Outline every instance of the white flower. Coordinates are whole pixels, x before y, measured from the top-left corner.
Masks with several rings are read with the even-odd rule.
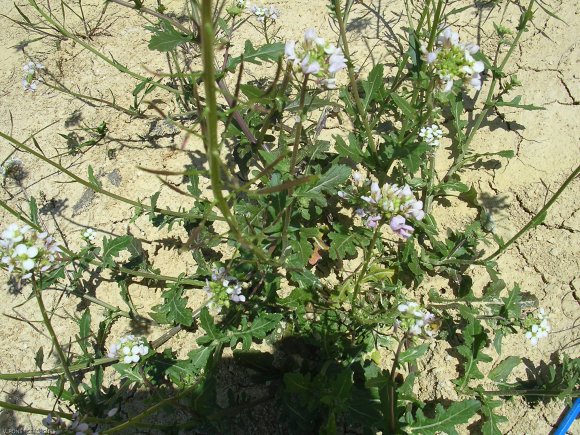
[[[548,317],[545,313],[544,309],[542,307],[534,318],[534,315],[529,314],[525,322],[527,326],[527,331],[525,335],[527,339],[529,339],[532,346],[536,346],[540,338],[546,338],[551,330],[551,327],[548,321]]]
[[[334,74],[342,69],[346,68],[346,59],[342,53],[341,49],[336,49],[329,59],[329,66],[328,70],[330,74]]]
[[[295,61],[297,60],[295,50],[296,41],[287,41],[285,45],[285,53],[286,57],[290,60]]]
[[[122,359],[124,363],[130,364],[139,362],[140,358],[148,354],[149,352],[149,347],[145,345],[145,340],[141,337],[136,338],[132,335],[128,335],[120,338],[117,342],[112,344],[107,355],[110,358],[118,358]]]
[[[309,54],[302,60],[301,64],[302,72],[305,74],[317,74],[320,70],[320,64],[316,61],[310,62],[310,56]]]
[[[306,30],[304,36],[304,41],[308,44],[310,44],[316,40],[317,36],[315,29],[310,28]]]
[[[432,124],[431,126],[426,126],[421,128],[419,134],[420,137],[423,138],[426,144],[435,147],[440,145],[440,140],[443,134],[443,132],[440,127],[436,124]]]
[[[91,228],[89,228],[85,230],[82,235],[82,238],[89,243],[90,243],[94,242],[95,238],[95,231]]]

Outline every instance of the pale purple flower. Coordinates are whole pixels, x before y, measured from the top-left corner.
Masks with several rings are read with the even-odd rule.
[[[285,45],[285,53],[286,57],[290,60],[295,61],[297,60],[295,50],[296,41],[287,41]]]
[[[435,52],[431,52],[427,53],[425,59],[428,64],[432,64],[437,58],[438,53],[436,50]]]
[[[372,215],[370,216],[369,216],[366,223],[368,227],[373,229],[376,228],[381,219],[381,216],[379,215]]]
[[[306,30],[304,35],[304,39],[307,44],[309,44],[315,41],[317,37],[317,34],[315,30],[316,29],[310,28]]]
[[[394,232],[398,235],[404,239],[408,239],[412,234],[414,230],[412,226],[406,225],[406,221],[404,217],[398,215],[394,215],[389,224],[393,232]]]
[[[309,54],[302,60],[301,64],[302,70],[304,74],[316,74],[321,71],[320,70],[320,66],[318,62],[314,60],[311,64],[310,61],[310,56]]]
[[[329,68],[328,70],[330,74],[334,74],[342,69],[346,68],[346,60],[342,53],[341,49],[337,49],[329,58]]]

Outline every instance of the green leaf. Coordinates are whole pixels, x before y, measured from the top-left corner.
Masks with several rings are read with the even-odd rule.
[[[103,266],[111,268],[115,267],[114,258],[132,242],[133,236],[129,235],[125,235],[114,238],[103,237],[103,247],[102,252]]]
[[[377,264],[371,264],[368,269],[362,281],[364,283],[370,282],[373,283],[381,283],[386,282],[391,283],[395,273],[395,269],[387,269]]]
[[[421,410],[418,410],[416,420],[407,427],[414,433],[425,435],[434,435],[441,432],[450,435],[457,435],[456,425],[467,423],[471,417],[473,417],[480,408],[480,402],[476,400],[465,400],[467,401],[457,402],[445,409],[441,404],[437,404],[435,411],[435,417],[431,419],[426,418]]]
[[[450,101],[451,114],[453,118],[453,126],[455,129],[455,137],[459,149],[463,150],[465,139],[464,129],[467,124],[466,121],[461,119],[464,109],[462,98],[462,94],[458,94],[455,98]]]
[[[306,289],[315,288],[321,288],[322,286],[318,278],[310,270],[306,269],[300,272],[291,272],[291,279],[293,282],[297,283],[302,287]]]
[[[295,193],[296,197],[314,199],[318,205],[324,206],[328,205],[323,193],[334,194],[338,191],[337,187],[348,179],[351,173],[351,169],[345,165],[337,165],[331,167],[327,172],[320,176],[320,177],[314,185],[300,187]]]
[[[401,365],[407,363],[413,362],[422,356],[428,351],[429,347],[429,343],[424,343],[417,346],[413,346],[413,347],[401,353],[399,359],[399,364]]]
[[[173,50],[178,46],[191,40],[191,37],[180,32],[174,29],[172,25],[166,20],[162,20],[160,23],[161,29],[150,27],[148,27],[149,30],[153,30],[155,34],[151,36],[148,46],[149,50],[154,50],[162,52],[167,52]]]
[[[532,105],[531,104],[527,105],[521,104],[520,103],[522,96],[520,96],[522,95],[514,97],[511,101],[505,102],[507,101],[497,101],[495,104],[496,107],[506,107],[504,106],[518,108],[526,110],[545,110],[545,107]]]
[[[354,232],[350,234],[344,234],[336,232],[332,232],[327,235],[331,241],[330,244],[330,258],[334,260],[340,259],[341,260],[348,256],[355,256],[357,252],[356,249],[357,244],[360,240],[360,235]]]
[[[232,332],[230,336],[230,346],[234,347],[237,342],[241,340],[243,343],[243,350],[249,350],[254,339],[260,340],[266,337],[267,333],[273,330],[280,322],[283,316],[281,314],[262,313],[248,326],[247,318],[242,318],[242,324],[241,331]]]
[[[131,364],[119,363],[111,365],[122,377],[134,382],[141,383],[142,381],[142,377],[137,368],[132,366]]]
[[[192,365],[195,371],[198,372],[205,367],[209,358],[214,351],[214,347],[210,346],[206,347],[205,346],[193,350],[188,353],[189,358]]]
[[[234,57],[229,60],[227,70],[233,71],[237,65],[239,65],[242,61],[255,64],[261,65],[263,61],[275,61],[283,55],[284,51],[284,43],[275,43],[263,45],[257,49],[253,47],[252,43],[248,40],[245,41],[244,52],[242,56]]]
[[[91,334],[91,328],[90,330],[91,322],[91,317],[90,312],[87,308],[79,321],[80,336],[78,341],[84,353],[87,354],[88,352],[88,346],[89,342],[88,340]]]
[[[102,188],[101,187],[101,184],[94,175],[93,169],[91,165],[89,165],[88,168],[88,178],[91,184],[98,189]]]
[[[348,143],[341,137],[337,135],[333,136],[335,140],[335,149],[338,153],[340,155],[351,160],[356,163],[360,163],[365,155],[361,147],[357,142],[355,135],[351,133],[348,137]]]
[[[313,247],[311,243],[305,238],[301,236],[300,240],[290,240],[290,248],[292,252],[288,257],[288,265],[292,267],[299,268],[306,266],[313,252]]]
[[[450,181],[448,182],[439,184],[435,188],[436,191],[445,192],[450,190],[459,192],[464,193],[468,192],[470,188],[466,185],[465,184],[458,181]]]
[[[521,298],[520,289],[519,285],[515,284],[512,290],[511,290],[506,298],[502,298],[504,305],[500,311],[500,315],[507,318],[519,318],[521,314]]]
[[[37,204],[35,198],[31,196],[29,200],[30,220],[37,225],[39,225],[39,221],[38,210]]]
[[[430,150],[430,146],[424,143],[418,143],[413,145],[397,150],[396,155],[403,163],[411,174],[414,174],[420,168],[421,164],[425,159],[425,153]]]
[[[520,364],[522,358],[515,356],[509,356],[501,362],[493,369],[490,372],[488,376],[489,379],[495,382],[505,382],[515,367]]]
[[[415,117],[415,112],[412,106],[403,98],[394,92],[391,92],[390,96],[394,102],[402,112],[405,118],[412,121]]]
[[[381,95],[384,88],[383,78],[384,68],[383,64],[376,64],[370,72],[368,76],[368,80],[363,82],[362,84],[365,94],[363,105],[364,110],[368,109],[370,102],[382,99]]]
[[[482,427],[482,435],[502,435],[503,432],[499,429],[498,424],[509,420],[506,417],[496,413],[492,410],[495,408],[499,408],[503,406],[504,402],[500,400],[493,400],[487,399],[483,402],[482,411],[484,418],[484,423]]]
[[[465,359],[463,377],[454,381],[462,391],[471,379],[484,379],[483,375],[477,366],[478,362],[489,362],[493,359],[481,351],[486,345],[487,336],[480,322],[474,317],[470,317],[467,325],[463,330],[464,343],[456,349]]]
[[[214,323],[214,320],[209,311],[205,306],[200,313],[200,321],[201,327],[205,330],[210,341],[217,341],[221,339],[223,335],[217,328]],[[201,341],[198,339],[198,343]],[[202,340],[206,342],[208,340]]]
[[[178,281],[162,294],[164,300],[164,304],[153,307],[154,312],[163,315],[166,320],[175,324],[179,324],[187,326],[191,326],[193,322],[193,312],[187,305],[187,298],[183,296],[184,289]]]

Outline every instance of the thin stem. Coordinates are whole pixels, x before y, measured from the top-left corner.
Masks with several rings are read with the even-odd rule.
[[[67,359],[60,345],[55,332],[52,326],[44,305],[40,288],[33,282],[34,291],[40,311],[42,315],[44,323],[52,339],[53,344],[57,352],[65,375],[69,382],[70,387],[78,397],[79,393],[77,383],[69,369]]]
[[[6,139],[16,147],[38,158],[54,167],[74,180],[97,193],[110,197],[117,200],[139,208],[147,209],[152,212],[175,217],[182,218],[186,220],[205,218],[205,216],[196,215],[148,206],[140,202],[115,194],[79,177],[62,166],[10,136],[0,132],[0,137]],[[214,220],[222,220],[224,219],[216,216]]]
[[[295,175],[297,159],[298,150],[300,142],[302,132],[303,124],[305,120],[306,113],[305,106],[305,99],[307,91],[307,83],[309,78],[309,74],[305,74],[302,84],[299,103],[299,107],[300,117],[297,123],[296,127],[290,167],[290,172],[291,176]]]
[[[466,161],[466,156],[469,151],[470,145],[474,137],[482,123],[487,116],[488,112],[494,107],[495,102],[493,98],[495,87],[501,75],[503,75],[503,70],[511,56],[521,37],[526,30],[526,26],[531,18],[529,12],[536,0],[530,0],[527,9],[523,14],[523,18],[520,24],[520,27],[516,36],[512,42],[509,49],[497,70],[493,72],[493,76],[483,109],[476,119],[465,142],[461,148],[461,152],[456,158],[453,164],[447,172],[444,179],[449,180],[456,172],[462,168]]]
[[[303,124],[306,116],[305,101],[307,90],[307,83],[309,78],[309,74],[305,74],[300,93],[299,107],[300,117],[295,127],[295,134],[290,166],[290,174],[293,178],[296,171],[296,167],[298,151],[299,146],[302,133]],[[288,230],[293,210],[293,200],[287,207],[285,212],[282,233],[282,253],[284,253],[287,245],[288,237]],[[290,188],[288,192],[288,197],[291,198],[295,189]]]
[[[358,86],[347,40],[345,24],[342,12],[340,0],[335,0],[335,12],[339,27],[341,45],[345,56],[348,59],[347,66],[351,89],[359,115],[363,123],[370,152],[376,162],[378,163],[378,159],[377,150],[372,133],[369,122],[358,91]]]
[[[187,279],[181,279],[177,277],[157,274],[130,269],[120,266],[112,267],[114,268],[105,267],[102,262],[95,260],[91,260],[90,263],[95,266],[111,270],[120,273],[152,280],[159,281],[173,282],[180,281],[182,284],[189,285],[196,287],[201,287],[205,286],[205,282],[199,280]],[[0,200],[0,206],[17,218],[38,231],[44,231],[41,227],[25,217],[2,200]],[[63,246],[61,250],[70,257],[64,258],[63,261],[75,261],[77,258],[76,254]]]
[[[502,390],[482,391],[481,393],[485,395],[492,396],[510,397],[511,396],[526,396],[543,397],[541,396],[549,397],[560,396],[563,391],[545,390],[525,389],[523,390]],[[580,390],[567,393],[568,397],[580,397]]]
[[[40,379],[57,375],[63,374],[65,370],[61,367],[58,367],[48,370],[29,372],[0,374],[0,380],[34,380],[38,381]],[[101,358],[90,362],[86,362],[70,365],[68,367],[71,372],[75,372],[87,369],[91,369],[95,367],[118,361],[116,358]]]
[[[151,9],[145,7],[135,8],[135,4],[126,2],[121,0],[107,0],[108,2],[113,3],[132,9],[137,9],[140,13],[147,14],[154,16],[160,19],[168,22],[174,27],[183,33],[191,36],[191,31],[180,23],[180,22],[168,16]],[[194,20],[190,21],[195,25]]]
[[[367,272],[368,268],[372,255],[373,250],[380,233],[380,230],[383,224],[382,219],[377,225],[374,232],[368,249],[365,253],[365,258],[359,275],[357,278],[354,289],[352,299],[352,305],[354,306],[355,301],[360,291],[362,281]]]
[[[391,433],[396,433],[397,426],[396,409],[396,404],[395,391],[396,393],[395,383],[396,371],[398,366],[399,360],[400,355],[404,344],[407,338],[405,333],[405,336],[399,341],[397,349],[394,358],[393,363],[390,374],[390,383],[387,387],[389,398],[390,410],[389,408],[390,415],[389,422],[389,426]]]
[[[142,118],[146,118],[147,116],[135,110],[126,108],[119,105],[113,102],[103,99],[84,94],[77,93],[68,89],[63,86],[56,86],[50,83],[45,81],[43,85],[55,90],[69,95],[82,100],[94,101],[103,104],[128,115],[134,117]]]
[[[63,35],[71,39],[94,54],[98,57],[118,70],[140,81],[147,81],[151,83],[151,85],[161,88],[173,94],[179,94],[179,90],[152,80],[130,70],[115,60],[106,56],[89,44],[69,31],[38,6],[35,0],[28,0],[30,5],[42,16],[44,20],[55,28]]]
[[[108,434],[118,432],[134,426],[143,419],[149,416],[158,410],[178,400],[182,397],[186,396],[199,387],[199,380],[191,386],[185,389],[174,396],[165,399],[160,401],[136,416],[131,418],[119,425],[102,432],[104,434]],[[221,344],[216,347],[214,355],[221,354],[222,349]],[[202,13],[202,27],[203,25],[203,11]],[[204,3],[206,2],[211,2],[211,0],[205,0]]]
[[[239,229],[235,218],[231,211],[222,191],[220,147],[217,128],[217,111],[214,56],[214,32],[212,18],[212,0],[204,0],[201,5],[202,17],[202,61],[204,69],[203,78],[206,96],[205,121],[206,126],[205,131],[206,145],[210,176],[215,201],[231,230],[235,235],[237,240],[250,250],[259,258],[267,261],[263,251],[246,241]]]
[[[532,228],[540,224],[545,218],[548,210],[563,192],[571,182],[575,180],[580,175],[580,164],[569,176],[560,187],[557,191],[544,206],[521,230],[502,246],[489,256],[480,262],[484,264],[500,255],[508,249],[515,241]]]

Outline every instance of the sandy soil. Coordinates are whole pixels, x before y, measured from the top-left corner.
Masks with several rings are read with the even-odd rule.
[[[159,205],[176,208],[187,201],[150,175],[136,170],[136,166],[172,170],[199,163],[200,141],[152,126],[151,121],[132,119],[104,106],[84,103],[41,86],[36,93],[25,93],[20,85],[22,64],[30,58],[43,62],[56,79],[80,92],[116,96],[118,104],[128,106],[135,81],[122,75],[68,40],[56,44],[54,38],[24,45],[34,36],[0,16],[0,129],[22,140],[33,134],[47,156],[62,152],[67,142],[58,135],[86,125],[93,127],[106,120],[111,133],[106,141],[80,156],[62,160],[75,173],[85,175],[90,164],[106,189],[142,200],[161,189]],[[523,226],[580,162],[579,136],[580,98],[580,7],[574,0],[548,0],[543,3],[567,21],[567,25],[538,10],[533,30],[525,34],[511,70],[524,85],[513,95],[524,94],[523,102],[543,106],[547,110],[526,112],[506,109],[486,122],[473,146],[477,152],[513,149],[517,156],[509,161],[502,160],[466,172],[461,178],[481,189],[481,199],[492,212],[498,233],[507,239]],[[554,332],[533,349],[522,335],[505,339],[503,355],[519,355],[526,359],[530,368],[561,360],[563,354],[579,357],[580,245],[580,184],[577,180],[553,207],[544,223],[525,236],[499,260],[499,270],[508,284],[520,283],[522,290],[536,296],[549,313]],[[22,187],[8,183],[0,198],[26,210],[26,197],[34,196],[40,204],[44,224],[74,248],[80,245],[80,234],[86,226],[99,229],[99,236],[130,234],[150,240],[144,244],[152,262],[166,274],[190,273],[194,264],[189,253],[171,249],[170,239],[182,243],[188,238],[184,230],[156,231],[145,218],[129,226],[130,208],[105,197],[93,195],[80,185],[67,183],[66,177],[30,156],[18,153],[29,174]],[[0,373],[35,370],[34,354],[43,345],[47,368],[58,363],[46,335],[42,331],[38,309],[33,301],[27,301],[30,292],[13,293],[2,273],[2,314],[0,318]],[[143,28],[144,21],[132,11],[111,5],[105,23],[106,29],[91,41],[99,48],[136,71],[165,71],[164,56],[146,49],[150,33]],[[357,64],[367,71],[374,61],[394,62],[391,46],[395,40],[387,24],[399,33],[400,2],[365,1],[357,6],[350,29]],[[548,434],[565,407],[560,401],[531,405],[518,397],[506,402],[500,411],[510,419],[500,427],[505,434]],[[325,2],[308,0],[274,1],[281,13],[279,38],[298,39],[306,27],[316,27],[324,37],[334,38],[333,28],[324,20]],[[424,360],[418,392],[422,399],[458,399],[451,382],[457,362],[445,349],[437,349]],[[493,21],[515,27],[520,16],[517,6],[474,8],[457,16],[455,26],[465,26],[463,37],[477,39],[484,51],[493,47],[487,38],[493,34]],[[1,399],[43,408],[53,407],[53,398],[46,393],[46,383],[12,383],[0,381]],[[57,334],[69,338],[76,329],[69,316],[80,316],[78,300],[53,294],[46,298],[55,308]],[[444,227],[459,227],[473,211],[453,202],[451,206],[436,203],[434,214]],[[130,292],[138,308],[144,312],[160,301],[160,290],[133,285]],[[39,428],[39,418],[0,411],[0,428]],[[97,296],[113,304],[123,306],[115,283],[104,281],[96,289]],[[191,348],[193,339],[178,335],[170,345],[184,356]],[[235,39],[234,53],[246,37],[257,38],[257,32],[248,26]],[[17,19],[18,15],[10,0],[0,0],[0,12]],[[117,321],[111,336],[122,335],[131,325]],[[0,141],[0,162],[13,150],[6,141]],[[511,376],[526,379],[533,370],[522,367]],[[153,327],[144,332],[150,339],[159,336],[164,329]],[[2,227],[14,220],[6,212],[0,211]],[[165,111],[173,108],[167,97],[158,103]],[[191,293],[191,305],[200,304],[202,295]],[[439,163],[443,171],[448,162],[444,150]],[[98,308],[93,311],[93,326],[100,320]],[[385,24],[375,15],[379,11],[388,20]],[[442,285],[446,283],[429,282],[425,287]],[[580,424],[576,424],[573,433],[580,433]],[[481,273],[474,271],[474,277],[481,280]],[[457,2],[454,7],[472,2]],[[163,95],[149,95],[150,100]]]

